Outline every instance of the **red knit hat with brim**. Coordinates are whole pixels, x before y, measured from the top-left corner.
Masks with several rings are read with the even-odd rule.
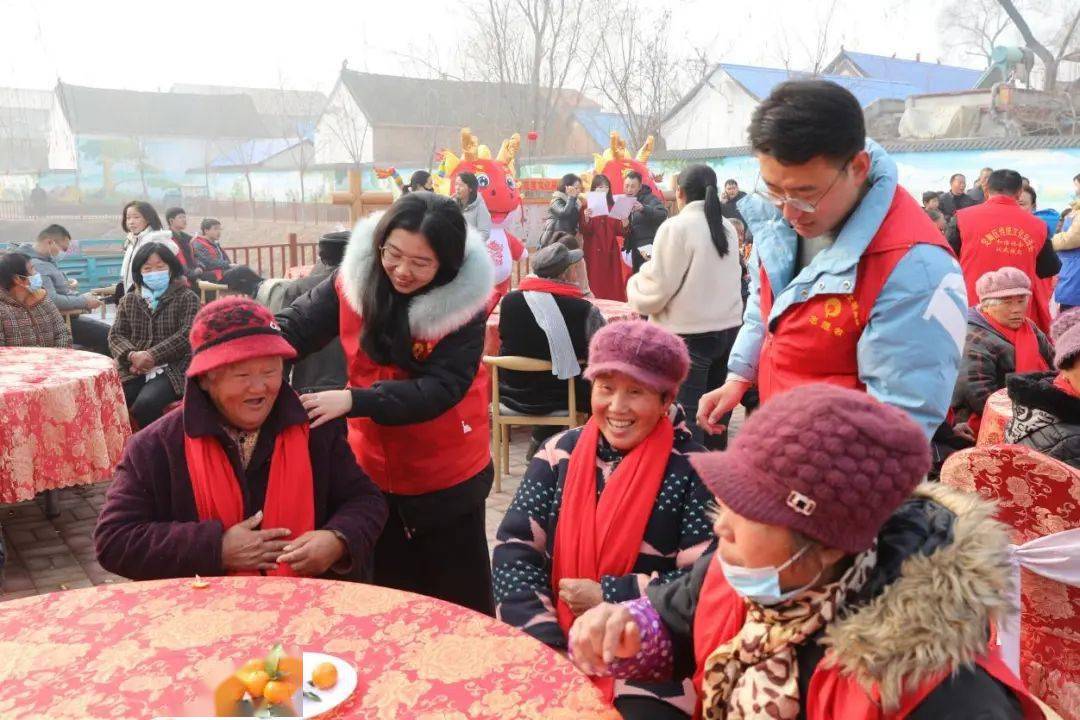
[[[931,448],[922,429],[901,410],[885,405],[862,392],[825,384],[803,386],[769,400],[747,420],[726,452],[691,454],[690,462],[706,486],[725,506],[749,520],[793,529],[830,547],[854,554],[869,548],[886,520],[909,496],[931,468]]]
[[[192,361],[186,373],[187,377],[194,377],[226,365],[262,357],[280,357],[291,359],[296,357],[296,351],[282,336],[280,328],[267,308],[246,297],[230,296],[207,304],[195,316],[190,334],[190,344],[192,348]]]

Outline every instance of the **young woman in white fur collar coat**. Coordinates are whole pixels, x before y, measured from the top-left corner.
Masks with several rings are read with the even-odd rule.
[[[485,519],[485,499],[492,483],[487,398],[487,374],[481,363],[485,326],[485,307],[493,288],[493,270],[486,250],[451,199],[419,191],[399,198],[388,211],[360,221],[353,232],[342,265],[332,276],[276,316],[285,336],[303,358],[339,335],[346,355],[349,388],[303,396],[313,427],[347,415],[349,441],[361,467],[384,492],[392,512],[374,553],[374,583],[425,594],[493,614]]]

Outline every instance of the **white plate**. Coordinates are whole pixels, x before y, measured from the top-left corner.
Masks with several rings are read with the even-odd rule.
[[[304,652],[302,660],[303,664],[303,683],[302,690],[313,692],[321,698],[321,703],[304,698],[302,708],[302,718],[315,718],[326,713],[340,705],[352,695],[358,685],[358,677],[355,668],[344,660],[331,655],[313,652]],[[308,684],[315,668],[325,662],[331,662],[338,670],[338,683],[328,690],[321,690]]]

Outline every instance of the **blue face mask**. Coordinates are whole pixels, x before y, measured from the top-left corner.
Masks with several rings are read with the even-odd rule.
[[[42,277],[39,272],[32,275],[26,277],[29,282],[29,289],[36,292],[42,288]]]
[[[142,274],[143,282],[144,286],[156,295],[163,293],[168,287],[170,283],[170,273],[166,270],[161,271],[156,271]]]
[[[769,606],[780,604],[800,594],[817,582],[821,572],[807,585],[787,592],[781,592],[779,573],[802,556],[811,547],[807,544],[779,567],[768,566],[757,568],[748,568],[727,564],[717,551],[716,557],[729,584],[736,593],[760,605]]]

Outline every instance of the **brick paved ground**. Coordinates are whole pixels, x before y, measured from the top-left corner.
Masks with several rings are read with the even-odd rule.
[[[107,482],[59,491],[61,515],[51,520],[45,517],[43,499],[11,505],[0,505],[0,517],[7,553],[7,561],[0,602],[43,593],[87,587],[126,580],[103,570],[96,562],[93,548],[92,533],[96,518],[103,502]],[[489,547],[494,545],[495,534],[525,470],[524,456],[528,440],[527,428],[517,428],[512,433],[511,473],[503,478],[502,493],[492,492],[487,501],[487,528]],[[736,431],[741,422],[737,417],[732,424]]]

